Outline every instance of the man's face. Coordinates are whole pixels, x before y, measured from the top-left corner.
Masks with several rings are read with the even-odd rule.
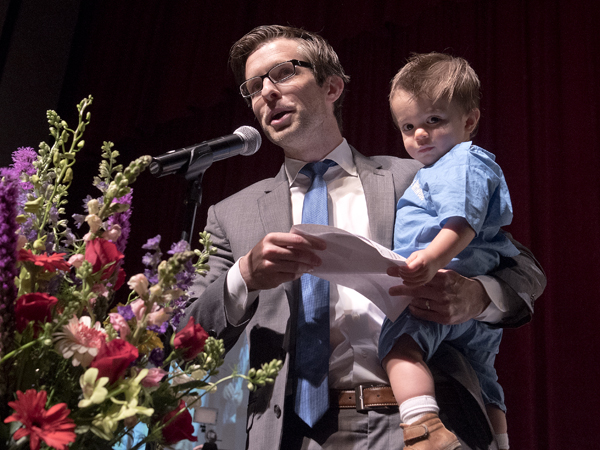
[[[297,153],[304,147],[308,146],[313,139],[328,132],[332,122],[337,126],[333,112],[333,104],[327,95],[328,83],[318,86],[311,68],[296,67],[296,75],[283,82],[274,85],[268,77],[263,80],[263,90],[251,97],[251,106],[265,133],[271,141],[285,150],[287,155],[302,160]],[[283,38],[279,38],[262,45],[250,55],[246,62],[245,79],[257,76],[262,76],[279,63],[293,59],[306,60],[299,50],[299,41]]]
[[[402,134],[405,147],[410,156],[425,165],[431,165],[458,144],[469,140],[471,132],[476,124],[479,117],[479,111],[464,114],[458,107],[446,101],[433,102],[427,98],[421,97],[416,98],[411,94],[403,90],[398,90],[393,96],[390,103],[394,119]]]

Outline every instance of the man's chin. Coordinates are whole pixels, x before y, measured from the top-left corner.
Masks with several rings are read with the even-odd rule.
[[[263,128],[268,139],[275,144],[280,146],[285,143],[288,138],[293,134],[293,128],[289,125],[284,126],[280,126],[276,127],[270,126],[266,128]]]

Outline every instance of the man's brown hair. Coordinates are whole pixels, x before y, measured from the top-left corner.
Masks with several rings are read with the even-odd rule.
[[[326,79],[331,75],[339,76],[346,84],[351,79],[346,75],[337,55],[329,43],[319,35],[298,28],[276,25],[270,26],[260,26],[253,29],[234,44],[230,50],[229,63],[233,71],[236,80],[240,85],[245,79],[245,68],[248,57],[262,45],[275,39],[284,38],[298,40],[299,44],[299,50],[308,63],[312,64],[315,78],[318,85],[322,86]],[[334,113],[341,132],[342,129],[342,118],[341,111],[345,89],[334,104]],[[248,98],[248,103],[252,101]]]

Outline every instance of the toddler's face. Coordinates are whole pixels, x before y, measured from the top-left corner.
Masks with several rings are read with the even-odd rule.
[[[423,97],[415,98],[409,93],[403,90],[399,90],[394,93],[390,103],[394,119],[402,134],[405,147],[410,156],[425,165],[431,165],[453,148],[457,144],[470,140],[470,136],[479,118],[479,110],[474,110],[468,113],[464,113],[457,107],[446,101],[439,101],[434,104],[431,100]]]

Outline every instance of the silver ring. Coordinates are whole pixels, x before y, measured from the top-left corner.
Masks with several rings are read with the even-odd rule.
[[[427,310],[431,310],[430,305],[430,304],[429,300],[426,300],[426,304]]]

